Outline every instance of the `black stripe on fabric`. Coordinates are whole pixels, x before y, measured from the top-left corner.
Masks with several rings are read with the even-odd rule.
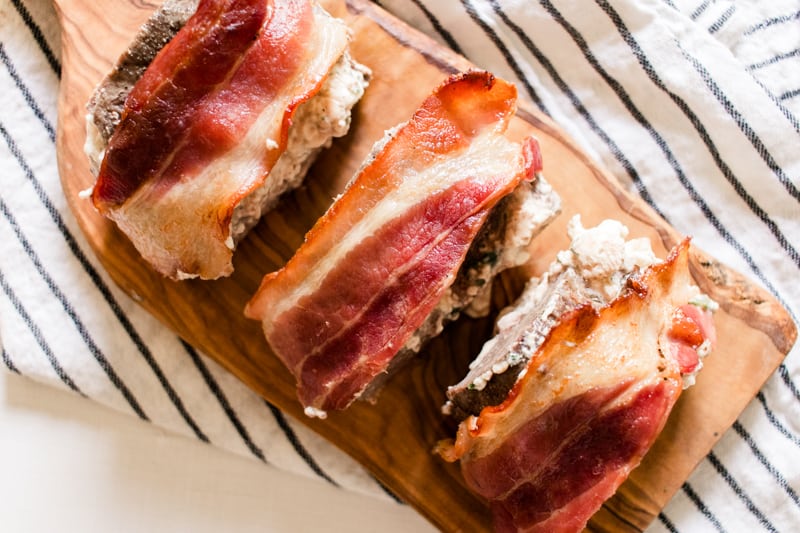
[[[769,422],[786,438],[800,448],[800,437],[794,434],[780,422],[773,411],[769,407],[767,403],[766,398],[762,391],[759,391],[756,396],[763,408],[766,416]]]
[[[716,163],[725,177],[739,190],[744,191],[744,189],[724,162],[705,128],[697,117],[680,97],[668,90],[655,71],[619,16],[607,2],[598,1],[598,3],[613,21],[624,40],[628,43],[643,68],[653,83],[666,93],[687,116],[703,139]],[[708,205],[681,172],[678,176],[682,184],[708,220],[729,245],[733,247],[745,260],[753,273],[757,276],[794,318],[791,308],[783,299],[775,288],[758,267],[752,257],[715,216]],[[779,366],[779,372],[788,388],[800,400],[797,387],[793,383],[784,363]],[[774,223],[768,217],[764,222],[781,236],[776,235],[779,241],[783,240],[789,248],[793,249]],[[614,88],[613,78],[602,75],[605,71],[601,68],[598,72]],[[585,42],[577,31],[573,37],[579,46],[581,41]],[[617,93],[624,103],[627,95],[622,89]],[[591,63],[590,54],[585,54]],[[753,200],[751,207],[756,206]],[[594,64],[599,64],[595,59]]]
[[[671,8],[675,10],[678,10],[677,6],[676,6],[672,0],[663,0],[664,3]]]
[[[573,106],[588,124],[592,130],[608,147],[610,152],[625,170],[632,181],[639,195],[661,216],[666,220],[665,214],[658,208],[649,192],[631,163],[617,145],[600,126],[565,81],[561,77],[551,62],[532,41],[523,29],[514,23],[502,9],[496,0],[490,0],[493,10],[499,15],[501,19],[515,34],[527,49],[536,59],[548,73],[556,85],[567,97]]]
[[[702,14],[709,6],[712,3],[711,0],[704,0],[690,15],[691,20],[695,20],[702,15]]]
[[[4,201],[0,197],[0,210],[10,225],[20,243],[42,279],[59,302],[67,315],[70,319],[95,360],[103,370],[110,381],[126,400],[133,411],[144,420],[149,419],[131,392],[119,377],[91,336],[72,305],[56,283],[45,269],[32,246],[23,233],[15,218]]]
[[[753,72],[748,71],[752,79],[765,93],[781,112],[787,120],[794,128],[795,132],[800,133],[800,122],[791,111],[782,103],[782,99],[774,94],[772,90],[767,87]]]
[[[445,41],[452,50],[463,56],[464,53],[450,32],[445,28],[442,25],[436,17],[421,0],[411,0],[412,3],[420,9],[436,31]]]
[[[194,348],[182,339],[179,339],[181,343],[189,355],[202,377],[208,387],[220,404],[229,420],[232,424],[252,454],[262,461],[267,462],[263,452],[252,440],[247,430],[228,400],[224,392],[214,378],[210,371]]]
[[[768,19],[752,26],[742,33],[745,37],[766,28],[774,25],[792,21],[800,18],[800,11],[799,11],[792,14],[780,16]]]
[[[203,433],[183,406],[183,402],[178,397],[154,360],[148,349],[94,268],[85,257],[61,219],[60,215],[47,198],[43,190],[38,186],[38,182],[30,169],[26,168],[26,173],[37,189],[40,197],[47,207],[73,252],[109,304],[115,315],[154,371],[178,410],[199,439],[205,442],[209,442],[208,437]],[[205,366],[192,350],[190,354],[210,389],[215,395],[237,431],[253,454],[261,460],[266,462],[263,452],[252,440],[222,392]],[[52,128],[44,115],[37,115],[47,127]],[[28,167],[21,159],[21,154],[17,157],[23,167]],[[24,86],[19,82],[18,87],[26,93]],[[35,101],[26,99],[30,105],[35,106]],[[14,142],[4,132],[7,141]],[[141,418],[148,419],[145,415],[141,413]]]
[[[672,533],[680,533],[676,527],[672,522],[665,514],[664,512],[660,512],[658,516],[659,521],[664,525],[666,529]]]
[[[636,56],[641,66],[648,75],[653,83],[668,95],[693,123],[698,131],[702,135],[707,133],[697,117],[680,97],[668,90],[657,74],[639,45],[630,32],[619,15],[606,0],[595,0],[606,13],[615,25],[618,31]],[[702,210],[706,218],[730,246],[735,249],[748,265],[752,272],[773,295],[776,299],[788,312],[794,321],[798,321],[792,309],[770,281],[762,272],[748,252],[719,221],[700,197],[693,199]],[[792,381],[784,362],[777,368],[784,382],[800,402],[800,392]]]
[[[705,504],[687,481],[682,486],[683,491],[698,510],[714,527],[719,533],[725,533],[726,531],[717,518]]]
[[[770,532],[777,532],[775,527],[758,507],[754,503],[732,476],[717,457],[712,450],[706,457],[718,473],[752,514],[756,517],[761,525]]]
[[[660,136],[633,103],[622,85],[605,70],[591,51],[585,40],[577,29],[568,22],[549,0],[539,0],[554,20],[559,23],[570,36],[582,52],[585,58],[594,69],[606,82],[618,96],[626,108],[640,125],[644,127],[660,148],[676,174],[680,177],[682,182],[687,181],[684,173],[664,139]],[[655,207],[654,202],[648,195],[646,199],[651,206]]]
[[[787,91],[781,94],[778,98],[781,101],[793,98],[799,95],[800,95],[800,88],[798,88],[788,91]]]
[[[735,431],[750,448],[753,454],[762,465],[773,477],[776,481],[798,508],[800,508],[800,499],[795,491],[789,484],[786,479],[764,455],[758,447],[750,434],[738,420],[732,425]]]
[[[69,388],[75,392],[85,397],[86,396],[63,368],[47,343],[41,331],[38,326],[27,312],[9,284],[8,284],[2,271],[0,271],[0,288],[2,288],[12,305],[25,323],[53,369],[60,380]]]
[[[30,13],[20,0],[11,0],[11,2],[27,27],[28,27],[36,42],[43,53],[50,66],[60,80],[61,75],[61,66],[47,42],[40,28],[33,19]]]
[[[726,23],[736,10],[736,7],[733,3],[721,16],[719,19],[708,28],[709,33],[713,34],[720,30],[722,26]]]
[[[776,175],[792,197],[800,202],[800,190],[786,175],[783,170],[774,159],[760,138],[716,83],[706,68],[693,56],[686,51],[680,44],[676,42],[684,57],[689,61],[705,83],[708,89],[736,123],[740,130],[750,142],[765,163]]]
[[[778,372],[784,382],[790,390],[794,397],[800,402],[800,391],[797,387],[792,380],[791,375],[785,363],[781,363],[778,368]],[[791,308],[789,308],[785,302],[781,302],[783,306],[787,309],[792,317],[796,323],[798,322],[797,318],[792,314]]]
[[[605,70],[592,52],[586,41],[577,29],[568,22],[549,0],[539,0],[554,20],[562,26],[582,52],[587,61],[612,89],[636,121],[644,128],[657,144],[682,183],[689,183],[675,157],[664,140],[646,119],[632,101],[622,85]],[[647,203],[654,207],[654,202],[650,198]],[[648,193],[646,200],[650,197]]]
[[[479,15],[472,4],[470,0],[460,0],[470,18],[479,26],[500,52],[509,66],[523,85],[528,93],[531,99],[544,114],[550,115],[544,104],[522,71],[519,65],[503,42],[496,33]]]
[[[5,139],[12,153],[17,160],[55,224],[59,229],[66,243],[96,287],[101,293],[111,309],[155,375],[176,409],[198,438],[205,442],[209,441],[186,410],[181,400],[161,370],[149,349],[145,344],[111,293],[107,285],[102,279],[78,245],[76,240],[65,224],[61,215],[52,203],[5,127],[0,122],[0,133]]]
[[[30,94],[27,90],[22,81],[15,77],[15,81],[17,82],[17,86],[23,93],[28,104],[45,127],[51,134],[50,137],[51,142],[55,140],[55,135],[52,126],[42,112],[37,112],[38,107],[32,97],[29,98]],[[238,419],[235,423],[233,417],[231,421],[244,439],[249,449],[259,458],[263,461],[265,461],[263,453],[250,439],[243,427],[241,427],[241,424],[237,425]],[[136,333],[132,326],[126,319],[124,320],[118,315],[126,331],[130,329],[128,332],[139,350],[141,351],[144,346],[145,351],[147,349],[144,344]],[[5,53],[2,48],[2,43],[0,43],[0,57],[11,72],[13,67],[7,60]],[[199,430],[201,432],[197,437],[206,442],[209,440],[202,433],[197,425],[193,423],[189,423],[196,435]],[[218,397],[219,400],[222,407],[230,417],[230,405],[226,403],[226,399]],[[114,301],[112,307],[116,306],[116,302]],[[110,300],[108,304],[112,304]],[[109,292],[108,296],[111,296]],[[124,318],[124,313],[122,315]]]
[[[783,60],[791,58],[800,55],[800,48],[774,56],[766,60],[747,66],[747,70],[756,70],[768,66],[770,66]]]
[[[51,141],[55,141],[55,130],[52,125],[48,120],[27,87],[22,81],[9,57],[6,53],[3,43],[0,41],[0,60],[6,67],[16,86],[20,91],[29,107],[45,128]]]
[[[297,454],[301,457],[311,470],[334,486],[339,487],[339,484],[328,475],[319,465],[313,457],[303,445],[297,435],[292,428],[281,411],[265,400],[264,403],[268,407],[279,426]]]
[[[539,0],[547,11],[566,31],[581,50],[587,61],[612,89],[632,116],[648,133],[659,147],[681,183],[698,206],[706,213],[711,214],[711,210],[699,193],[696,191],[664,139],[653,127],[634,104],[622,85],[605,70],[591,51],[586,41],[581,35],[548,0]],[[768,228],[782,247],[800,268],[800,254],[794,249],[775,223],[749,194],[720,156],[719,152],[702,124],[684,103],[684,112],[691,113],[690,119],[703,139],[718,167],[737,193]],[[678,98],[668,92],[674,101]],[[663,91],[667,89],[661,83]]]
[[[10,355],[6,349],[3,346],[0,350],[2,355],[2,359],[7,368],[12,372],[21,375],[20,371],[15,365]],[[1,271],[0,275],[2,275]]]
[[[792,245],[790,241],[783,233],[775,222],[770,218],[768,213],[758,204],[724,161],[706,129],[697,116],[687,106],[683,111],[692,115],[687,115],[706,145],[719,170],[734,189],[737,194],[770,231],[779,244],[796,266],[800,267],[800,253]],[[746,130],[745,135],[749,137],[751,135],[755,138],[754,142],[766,149],[747,123],[742,119],[742,127]],[[789,182],[789,189],[794,187],[789,178],[784,175],[782,169],[777,167],[780,173],[779,180]],[[732,113],[739,113],[731,107]],[[771,159],[768,151],[765,157]],[[727,98],[720,96],[727,102]]]
[[[92,265],[88,262],[55,208],[51,204],[32,172],[22,158],[21,153],[17,153],[17,158],[24,169],[29,179],[34,185],[40,198],[46,206],[72,251],[91,278],[110,306],[115,315],[134,343],[153,369],[173,402],[186,421],[199,439],[205,442],[210,441],[200,429],[185,409],[182,402],[158,367],[148,349],[118,304],[108,288]],[[207,384],[219,401],[221,406],[244,441],[250,451],[261,460],[266,462],[263,452],[252,440],[222,392],[205,366],[193,350],[189,352]],[[37,115],[50,132],[52,127],[42,113]],[[33,99],[25,99],[34,110],[38,107]],[[23,93],[28,93],[21,80],[17,85]],[[8,143],[14,143],[3,129],[3,133]],[[140,417],[147,419],[144,413],[139,413]],[[0,52],[2,52],[2,43],[0,43]],[[183,345],[191,348],[187,343]],[[53,135],[50,140],[55,140]],[[4,128],[0,123],[0,129]]]

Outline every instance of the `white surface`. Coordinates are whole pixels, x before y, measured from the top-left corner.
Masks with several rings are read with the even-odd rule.
[[[178,437],[139,420],[115,412],[90,401],[6,372],[0,372],[0,514],[3,531],[193,531],[246,531],[283,532],[314,531],[383,532],[434,531],[430,524],[408,507],[339,490],[324,483],[289,474],[184,437]]]

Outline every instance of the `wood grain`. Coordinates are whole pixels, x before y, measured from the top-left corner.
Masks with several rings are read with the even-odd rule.
[[[127,239],[77,195],[93,182],[81,147],[84,141],[84,105],[94,85],[100,80],[156,5],[132,0],[55,0],[62,25],[63,61],[57,142],[59,168],[64,192],[81,227],[104,267],[121,288],[179,335],[221,363],[257,393],[306,424],[360,462],[393,491],[444,531],[475,531],[489,528],[489,510],[465,489],[457,467],[442,462],[430,452],[438,439],[452,436],[452,429],[439,413],[445,387],[458,381],[492,329],[491,320],[462,320],[451,326],[387,384],[375,405],[359,403],[345,413],[332,413],[326,421],[305,419],[296,400],[293,379],[267,347],[258,323],[244,319],[242,309],[264,274],[282,265],[300,244],[305,233],[330,204],[384,130],[407,118],[420,102],[447,74],[470,67],[469,63],[363,0],[322,2],[353,29],[352,55],[373,70],[374,78],[363,101],[356,107],[351,134],[337,141],[315,164],[304,186],[287,198],[254,229],[236,253],[232,278],[211,282],[171,282],[154,273],[139,257]],[[695,250],[691,268],[699,285],[723,306],[716,319],[720,342],[717,351],[709,358],[696,386],[683,395],[651,453],[618,492],[589,523],[591,531],[639,531],[646,527],[764,383],[796,339],[796,328],[775,299],[739,275]],[[609,173],[595,164],[544,115],[522,108],[510,129],[513,138],[535,133],[541,142],[547,177],[564,199],[564,214],[533,243],[531,264],[502,277],[495,286],[494,305],[499,308],[517,295],[527,275],[541,271],[567,242],[565,227],[571,215],[580,211],[586,224],[595,224],[603,218],[617,218],[630,227],[632,236],[650,236],[660,256],[681,237],[640,200],[625,192]]]

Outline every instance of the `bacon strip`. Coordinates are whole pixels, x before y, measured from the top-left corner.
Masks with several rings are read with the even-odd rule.
[[[121,122],[110,139],[92,197],[97,210],[114,220],[158,271],[175,278],[188,275],[212,278],[231,273],[232,241],[229,228],[234,208],[241,200],[264,183],[272,167],[285,150],[292,117],[298,106],[312,97],[347,46],[347,29],[314,4],[299,0],[202,0],[195,14],[155,58],[128,97]]]
[[[269,345],[298,379],[298,394],[308,413],[321,415],[321,411],[346,408],[385,368],[435,306],[453,280],[471,244],[493,206],[525,179],[532,179],[537,169],[538,147],[531,138],[522,147],[502,136],[515,109],[515,87],[484,72],[472,72],[449,79],[426,99],[410,121],[401,126],[353,180],[345,192],[307,234],[305,243],[283,269],[265,276],[258,291],[245,310],[248,317],[261,320]]]
[[[193,111],[209,93],[228,78],[256,37],[268,14],[267,5],[263,0],[249,1],[218,1],[208,0],[200,3],[197,10],[184,27],[163,49],[133,88],[127,99],[124,115],[109,143],[93,194],[95,205],[101,210],[120,205],[144,182],[152,178],[178,143],[187,136],[194,122]]]
[[[675,313],[693,296],[688,268],[688,239],[672,252],[666,261],[649,268],[628,291],[597,312],[588,305],[567,315],[552,331],[528,363],[527,369],[501,405],[484,408],[478,417],[470,416],[461,424],[455,443],[444,443],[438,451],[449,461],[460,460],[462,472],[469,487],[490,502],[497,531],[568,532],[581,530],[591,516],[637,466],[662,429],[673,406],[682,391],[681,373],[684,361],[678,360],[670,347],[675,341]],[[707,320],[705,335],[713,336],[713,326]]]

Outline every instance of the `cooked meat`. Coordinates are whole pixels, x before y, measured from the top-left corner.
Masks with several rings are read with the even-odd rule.
[[[459,421],[469,415],[478,415],[484,407],[501,403],[553,326],[568,312],[588,303],[597,308],[607,303],[623,289],[628,278],[655,261],[655,257],[646,238],[626,242],[627,228],[614,221],[606,221],[596,227],[587,230],[582,227],[579,216],[570,221],[569,234],[572,240],[570,249],[562,253],[540,280],[531,280],[519,300],[500,317],[497,324],[497,335],[487,343],[472,364],[466,377],[447,391],[448,402],[443,409]]]
[[[427,341],[440,334],[446,324],[457,319],[463,313],[473,317],[486,316],[489,312],[492,284],[496,275],[504,270],[522,265],[529,260],[528,248],[532,239],[542,231],[557,215],[560,209],[560,199],[541,174],[533,183],[522,182],[511,194],[504,198],[495,206],[473,242],[454,281],[424,322],[415,331],[395,357],[385,373],[374,380],[363,394],[363,398],[369,398],[373,392],[379,390],[385,380],[410,357],[418,353]]]
[[[716,340],[711,312],[715,305],[694,286],[689,270],[689,239],[682,240],[663,262],[657,262],[644,241],[624,241],[626,230],[621,224],[608,221],[593,229],[584,231],[577,219],[570,226],[571,249],[561,254],[545,277],[530,284],[519,304],[499,320],[499,335],[487,343],[466,385],[489,392],[476,399],[465,392],[464,384],[450,391],[458,414],[469,413],[460,423],[455,440],[441,441],[436,449],[446,461],[458,461],[467,486],[490,504],[496,532],[579,532],[640,462],[659,435],[683,389],[689,384]]]
[[[230,274],[232,249],[267,210],[273,207],[280,195],[298,186],[318,153],[349,130],[351,109],[363,94],[371,72],[347,54],[348,29],[317,6],[300,0],[275,3],[272,14],[259,20],[267,5],[252,1],[253,15],[239,23],[213,29],[214,9],[226,9],[224,2],[169,0],[149,19],[108,77],[98,87],[88,105],[86,151],[98,180],[90,193],[97,210],[115,221],[157,271],[176,279],[199,277],[210,279]],[[182,37],[185,24],[194,24],[192,36],[210,26],[220,37]],[[209,74],[204,54],[220,58],[219,72]],[[178,72],[186,87],[176,89],[170,78]],[[207,88],[199,88],[193,80],[209,78]],[[254,33],[243,33],[247,23]],[[188,22],[206,16],[206,22]],[[147,82],[136,92],[145,76]]]
[[[484,407],[499,404],[506,399],[511,388],[535,351],[561,316],[590,300],[583,280],[571,268],[561,273],[551,282],[540,283],[525,293],[515,305],[514,309],[498,321],[498,334],[488,342],[470,366],[470,371],[461,382],[448,388],[447,395],[449,402],[446,408],[449,414],[458,421],[470,415],[479,415]]]
[[[425,340],[439,332],[444,321],[453,318],[490,284],[491,275],[528,257],[522,252],[541,223],[551,218],[558,202],[544,181],[533,189],[525,183],[540,181],[541,158],[535,138],[516,143],[503,136],[515,108],[516,92],[514,86],[483,71],[452,76],[429,96],[409,121],[390,131],[333,205],[308,234],[303,245],[283,269],[267,275],[245,311],[248,317],[261,320],[267,341],[297,379],[299,397],[309,416],[324,416],[327,410],[344,408],[380,382],[404,356],[417,351]]]

